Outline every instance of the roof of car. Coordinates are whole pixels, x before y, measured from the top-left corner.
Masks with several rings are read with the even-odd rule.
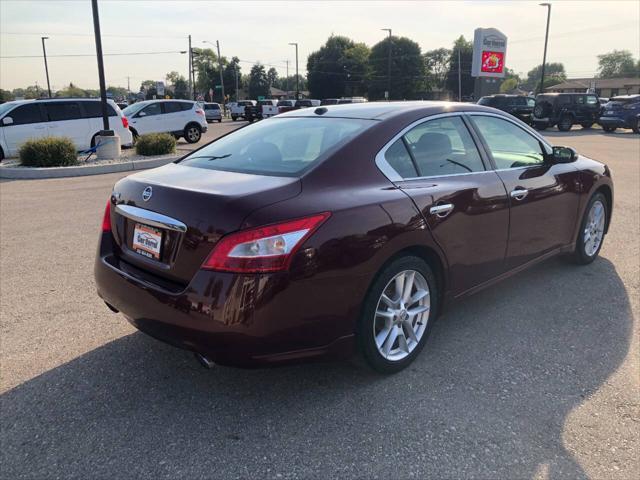
[[[404,114],[410,111],[421,111],[426,115],[431,115],[441,113],[461,111],[484,111],[496,113],[495,109],[474,104],[455,102],[433,101],[399,101],[397,102],[378,102],[356,103],[337,105],[329,105],[317,107],[312,107],[301,110],[295,110],[278,115],[278,117],[313,117],[317,116],[339,118],[372,119],[381,120]]]

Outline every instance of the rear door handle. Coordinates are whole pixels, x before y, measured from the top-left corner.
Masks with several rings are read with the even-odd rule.
[[[429,211],[431,212],[429,213],[439,217],[442,218],[446,217],[453,209],[454,205],[450,203],[446,204],[439,204],[431,207]]]
[[[511,190],[510,196],[515,199],[518,200],[522,200],[528,195],[529,191],[526,189],[517,188],[512,191]]]

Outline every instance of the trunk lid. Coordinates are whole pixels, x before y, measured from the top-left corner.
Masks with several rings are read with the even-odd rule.
[[[134,174],[119,181],[113,189],[117,204],[112,210],[112,222],[113,234],[117,245],[115,255],[138,268],[167,280],[186,286],[200,268],[215,244],[223,235],[239,229],[247,216],[259,208],[294,197],[301,192],[301,183],[297,177],[280,177],[212,170],[175,164],[170,164],[163,167]],[[148,258],[139,253],[139,243],[134,247],[134,233],[138,224],[160,236],[159,259]],[[147,200],[142,199],[144,191],[151,194]],[[150,236],[148,241],[155,242]]]

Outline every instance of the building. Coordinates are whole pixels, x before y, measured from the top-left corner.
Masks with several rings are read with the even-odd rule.
[[[619,95],[640,94],[640,77],[625,77],[621,78],[588,78],[570,79],[564,82],[545,88],[545,92],[572,93],[581,93],[591,89],[600,97],[608,98]]]

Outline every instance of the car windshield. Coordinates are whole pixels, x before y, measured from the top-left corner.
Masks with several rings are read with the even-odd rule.
[[[130,105],[122,111],[125,116],[133,116],[143,108],[149,104],[151,102],[141,102]]]
[[[298,176],[317,162],[328,152],[342,145],[377,122],[372,120],[334,118],[273,118],[240,129],[214,142],[183,159],[179,164],[193,167],[263,175],[282,176]]]
[[[1,117],[8,111],[16,105],[15,103],[11,102],[6,102],[8,103],[0,104],[0,117]]]

